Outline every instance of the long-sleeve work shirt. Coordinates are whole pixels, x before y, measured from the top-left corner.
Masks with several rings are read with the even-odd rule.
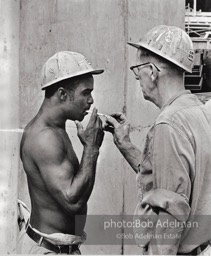
[[[143,247],[148,248],[150,254],[150,247],[156,247],[157,255],[160,251],[159,246],[167,244],[178,247],[178,252],[183,253],[188,253],[198,246],[211,239],[211,123],[207,110],[196,96],[187,91],[182,91],[168,101],[163,107],[158,117],[148,133],[142,159],[137,177],[138,198],[139,200],[135,213],[135,218],[139,219],[139,225],[135,225],[135,236],[138,244]],[[159,231],[160,229],[164,232],[161,236]]]

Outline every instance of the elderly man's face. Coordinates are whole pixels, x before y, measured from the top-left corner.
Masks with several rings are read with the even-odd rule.
[[[82,121],[87,113],[85,111],[89,110],[94,101],[92,96],[91,94],[94,88],[94,80],[92,76],[90,76],[79,81],[74,91],[74,95],[68,95],[67,99],[66,104],[69,110],[68,116],[67,117],[68,119]]]

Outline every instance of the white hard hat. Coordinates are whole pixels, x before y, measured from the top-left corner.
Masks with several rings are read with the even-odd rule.
[[[42,90],[51,85],[63,80],[74,77],[86,74],[100,74],[104,72],[104,70],[95,70],[88,61],[82,54],[74,52],[68,51],[61,51],[49,58],[43,66],[41,80],[41,86]]]
[[[194,58],[194,51],[193,44],[190,38],[186,32],[180,28],[173,26],[160,25],[153,28],[146,34],[142,40],[137,43],[128,43],[128,44],[137,48],[142,47],[164,58],[178,66],[184,70],[192,73],[193,64]]]

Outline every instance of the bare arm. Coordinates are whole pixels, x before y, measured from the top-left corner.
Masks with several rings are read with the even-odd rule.
[[[108,117],[106,123],[107,121],[107,125],[105,126],[105,130],[110,131],[113,135],[114,142],[117,147],[120,151],[124,157],[131,166],[136,173],[138,172],[138,166],[140,162],[141,158],[141,151],[134,145],[132,143],[129,136],[130,128],[130,126],[124,114],[120,113],[115,113]],[[112,127],[114,129],[111,129],[111,125]]]
[[[38,140],[39,147],[36,156],[36,163],[38,166],[44,182],[49,192],[63,209],[65,211],[71,215],[74,215],[78,213],[83,209],[87,202],[94,186],[96,165],[99,153],[99,149],[102,143],[103,137],[102,125],[100,120],[94,112],[85,131],[80,130],[80,134],[83,135],[84,143],[84,149],[82,158],[78,170],[74,169],[76,168],[75,163],[72,162],[69,154],[74,154],[73,148],[69,148],[68,152],[62,137],[52,130],[44,130],[42,136]]]

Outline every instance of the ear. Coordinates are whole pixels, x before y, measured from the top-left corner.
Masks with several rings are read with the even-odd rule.
[[[151,67],[151,76],[152,82],[155,82],[158,78],[158,72],[159,74],[158,70],[153,66],[155,65],[150,65]]]
[[[61,101],[65,101],[67,98],[67,92],[63,87],[59,87],[57,91],[59,98]]]

